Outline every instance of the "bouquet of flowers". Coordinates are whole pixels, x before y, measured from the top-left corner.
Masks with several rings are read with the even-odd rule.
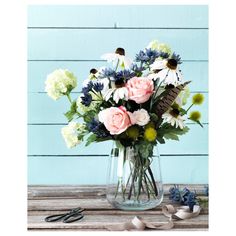
[[[127,57],[123,48],[117,48],[114,53],[109,53],[102,55],[102,59],[107,60],[110,66],[91,69],[88,78],[84,80],[80,96],[74,100],[71,97],[71,93],[77,85],[77,80],[73,73],[67,70],[59,69],[48,75],[46,82],[46,91],[50,97],[56,100],[63,96],[67,97],[70,103],[70,110],[65,113],[69,123],[67,126],[62,128],[62,134],[68,147],[74,147],[85,140],[87,145],[94,142],[101,142],[109,140],[114,140],[118,146],[127,147],[133,147],[147,162],[141,160],[139,167],[142,168],[152,161],[148,160],[152,155],[154,146],[158,143],[163,144],[167,139],[179,140],[179,136],[185,134],[190,129],[186,126],[185,121],[190,120],[202,126],[200,119],[201,115],[199,111],[193,111],[188,114],[193,105],[198,105],[202,103],[204,99],[203,94],[195,94],[192,98],[192,102],[190,106],[185,108],[190,92],[188,87],[189,81],[184,81],[183,76],[179,68],[181,63],[181,57],[170,49],[169,45],[155,41],[151,41],[147,47],[136,54],[134,61]],[[154,193],[157,194],[155,188],[155,181],[151,180]]]

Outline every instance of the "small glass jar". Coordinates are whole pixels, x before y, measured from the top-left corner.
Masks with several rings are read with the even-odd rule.
[[[124,210],[145,210],[153,208],[157,206],[162,202],[163,198],[163,188],[161,175],[160,160],[159,155],[157,150],[155,151],[155,155],[148,157],[144,157],[137,150],[134,146],[125,147],[121,145],[118,145],[114,142],[110,157],[108,170],[107,181],[106,197],[110,204],[116,208]]]

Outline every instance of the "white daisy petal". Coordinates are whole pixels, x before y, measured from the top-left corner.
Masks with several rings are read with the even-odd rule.
[[[119,55],[115,53],[105,53],[107,54],[103,54],[101,57],[101,59],[106,60],[109,62],[111,62],[115,60],[117,60]]]
[[[166,65],[167,61],[165,60],[157,60],[152,64],[150,66],[151,70],[160,70],[166,68]]]

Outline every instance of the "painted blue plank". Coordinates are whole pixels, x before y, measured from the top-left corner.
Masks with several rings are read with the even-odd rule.
[[[110,157],[36,157],[28,157],[28,184],[70,184],[74,185],[81,184],[106,184],[107,165]],[[161,161],[160,161],[162,173],[163,183],[206,184],[208,183],[208,156],[180,156],[176,157],[172,156],[173,157],[161,157]],[[90,171],[96,169],[96,171]]]
[[[61,129],[64,125],[28,125],[28,155],[96,155],[108,155],[112,146],[112,142],[110,141],[105,142],[101,143],[94,143],[87,147],[82,143],[78,146],[74,148],[70,149],[67,148],[61,134]],[[208,125],[204,125],[204,129],[195,124],[189,124],[190,131],[187,134],[180,137],[180,141],[168,140],[166,144],[159,145],[160,154],[208,154]]]
[[[115,6],[102,5],[98,6],[78,6],[80,5],[72,6],[65,5],[61,6],[59,5],[49,6],[51,5],[43,6],[31,5],[28,9],[28,26],[33,27],[114,27],[115,23],[119,27],[198,27],[208,27],[208,7],[205,5],[147,5],[140,6],[136,5],[130,6],[123,6],[119,5]]]
[[[187,60],[208,60],[208,30],[194,30],[144,29],[123,30],[121,29],[101,29],[89,30],[85,29],[69,30],[34,29],[30,29],[28,32],[28,59],[32,60],[41,59],[46,59],[50,60],[59,59],[100,59],[101,55],[107,52],[113,52],[118,46],[127,49],[127,55],[133,58],[138,51],[147,46],[148,43],[154,39],[158,39],[162,42],[164,42],[172,46],[172,49],[182,56],[182,59]]]
[[[52,99],[48,97],[46,93],[29,93],[28,96],[28,123],[65,123],[67,122],[66,118],[63,114],[68,110],[69,110],[70,106],[68,99],[65,97],[63,97],[57,101],[55,101]],[[207,123],[208,121],[208,93],[204,93],[205,100],[203,104],[200,106],[195,106],[190,110],[199,110],[202,114],[202,119],[201,119],[203,123]],[[72,98],[75,99],[80,95],[78,94],[72,94]],[[185,106],[186,108],[191,105],[191,99],[189,99],[189,103]],[[192,92],[191,96],[195,94],[193,93]]]
[[[42,92],[44,91],[46,76],[50,73],[56,69],[61,68],[67,69],[73,72],[76,76],[78,80],[78,86],[75,91],[80,91],[82,85],[82,81],[88,77],[88,74],[91,68],[99,68],[103,66],[108,66],[110,65],[103,61],[97,62],[99,61],[88,61],[90,62],[84,61],[80,62],[74,61],[76,62],[60,61],[61,62],[53,61],[28,61],[28,92]],[[181,69],[184,75],[185,80],[191,80],[192,82],[189,87],[190,87],[191,91],[208,91],[208,62],[202,61],[190,61],[192,62],[187,61],[180,65],[180,69]]]

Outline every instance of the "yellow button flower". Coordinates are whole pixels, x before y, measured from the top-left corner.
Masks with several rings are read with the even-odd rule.
[[[190,119],[196,122],[200,120],[201,116],[201,113],[198,111],[194,111],[190,113],[190,115],[189,119]]]
[[[151,142],[156,140],[157,134],[156,130],[154,128],[150,127],[148,128],[146,128],[144,133],[144,137],[146,140]]]
[[[204,99],[204,98],[203,94],[197,93],[199,94],[195,94],[192,98],[192,103],[196,105],[201,105],[203,103]]]

